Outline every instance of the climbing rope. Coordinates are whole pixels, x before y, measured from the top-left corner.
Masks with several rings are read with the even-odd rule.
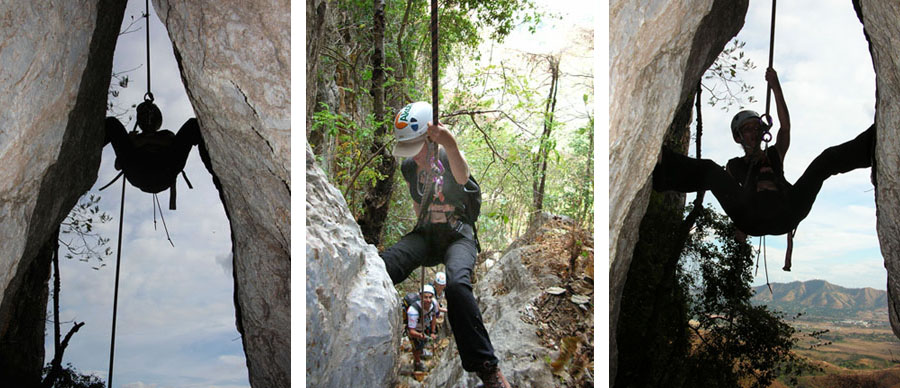
[[[121,199],[119,223],[118,241],[115,277],[114,298],[114,302],[112,318],[112,325],[109,369],[107,387],[112,387],[114,356],[116,325],[116,318],[120,273],[120,269],[122,245],[123,217],[124,217],[124,202],[125,196],[126,180],[123,179]]]
[[[147,75],[147,92],[144,97],[144,100],[147,101],[153,102],[154,98],[151,91],[151,70],[150,55],[149,14],[149,0],[145,0],[145,13],[144,17],[146,18],[146,53]]]
[[[768,149],[768,145],[772,138],[770,131],[774,123],[770,114],[770,105],[772,88],[767,85],[766,108],[763,122],[765,129],[763,135],[763,139]],[[773,64],[774,45],[775,33],[776,0],[772,0],[771,24],[770,29],[770,42],[769,47],[768,68],[772,68]]]
[[[127,180],[123,178],[123,182],[120,209],[117,255],[114,294],[114,303],[112,315],[112,324],[111,337],[110,356],[108,378],[106,386],[113,387],[113,377],[117,315],[118,293],[120,274],[124,212],[125,189]],[[154,102],[154,98],[151,91],[150,45],[149,24],[149,0],[145,0],[145,12],[143,16],[145,19],[145,29],[147,76],[147,91],[144,97],[144,101]],[[113,181],[113,182],[124,174],[124,169]],[[111,182],[105,186],[101,190],[113,183]],[[155,207],[154,209],[154,224],[155,222]],[[162,211],[160,207],[160,215],[162,218]],[[163,218],[163,223],[165,228],[165,222]],[[134,127],[137,128],[137,121]],[[168,233],[166,228],[166,233],[168,238]],[[169,239],[170,244],[172,239]],[[156,198],[154,193],[154,199]]]

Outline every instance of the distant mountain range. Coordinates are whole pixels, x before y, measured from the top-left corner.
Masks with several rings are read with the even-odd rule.
[[[846,318],[857,317],[870,318],[873,314],[878,315],[882,312],[887,313],[887,291],[866,288],[848,289],[822,280],[812,280],[803,282],[798,281],[789,283],[771,283],[773,293],[764,285],[755,287],[751,302],[758,305],[763,304],[767,305],[774,310],[782,311],[788,314],[795,314],[801,312],[810,317],[831,318]]]

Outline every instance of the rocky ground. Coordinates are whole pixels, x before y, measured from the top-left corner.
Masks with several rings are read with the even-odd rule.
[[[483,274],[475,285],[475,292],[504,373],[513,386],[592,387],[594,378],[593,361],[593,243],[591,232],[577,227],[570,220],[553,217],[517,241],[486,270],[479,269]],[[426,373],[412,373],[412,357],[407,338],[401,342],[401,371],[396,388],[436,387],[474,387],[480,382],[475,375],[462,370],[452,336],[448,326],[439,339],[428,345],[436,356],[425,360]]]

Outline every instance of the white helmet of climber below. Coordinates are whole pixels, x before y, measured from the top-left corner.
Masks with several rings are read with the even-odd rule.
[[[426,137],[427,123],[432,120],[432,107],[429,103],[420,101],[409,104],[402,108],[398,113],[394,121],[394,132],[397,142],[394,146],[392,154],[398,157],[413,157],[420,151],[425,143]]]
[[[446,285],[446,274],[443,272],[438,272],[435,276],[435,283],[439,285]]]
[[[429,293],[433,296],[435,294],[435,290],[434,289],[431,285],[427,284],[423,287],[422,291],[423,295],[425,293]]]
[[[751,120],[755,120],[759,121],[761,119],[760,115],[756,112],[752,110],[742,110],[735,115],[731,123],[731,128],[733,136],[735,142],[741,143],[741,139],[740,128],[746,121]]]

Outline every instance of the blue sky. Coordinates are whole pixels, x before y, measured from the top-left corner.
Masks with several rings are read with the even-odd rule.
[[[786,179],[793,184],[820,151],[852,139],[873,123],[875,107],[875,75],[862,27],[849,1],[804,0],[777,3],[774,66],[779,75],[791,117],[791,144],[785,159]],[[782,235],[766,238],[770,282],[788,282],[798,280],[822,279],[845,287],[885,289],[887,277],[877,239],[875,216],[874,190],[869,180],[869,169],[864,169],[833,177],[826,181],[809,216],[800,224],[794,240],[792,272],[781,271],[787,239]],[[752,93],[759,102],[746,107],[761,112],[765,111],[765,70],[768,60],[771,1],[751,1],[744,27],[736,38],[746,42],[745,52],[758,67],[741,76],[755,88]],[[738,108],[727,111],[704,105],[703,156],[723,165],[731,158],[743,154],[730,135],[729,123]],[[762,260],[753,285],[766,284]],[[705,199],[721,210],[710,194]],[[774,100],[771,109],[778,128]]]
[[[244,355],[234,316],[230,231],[221,202],[195,147],[191,153],[185,170],[195,189],[189,190],[182,177],[178,179],[177,211],[168,211],[168,190],[158,195],[175,248],[169,245],[159,219],[157,231],[153,225],[152,196],[129,185],[126,191],[125,220],[120,278],[114,383],[115,387],[249,387]],[[108,370],[115,263],[115,254],[104,259],[107,265],[99,270],[91,269],[95,264],[60,258],[62,280],[61,321],[87,322],[74,336],[65,354],[64,362],[71,362],[80,372],[94,372],[106,382]],[[180,78],[170,42],[151,5],[151,88],[164,117],[163,128],[176,132],[193,113]],[[137,24],[141,31],[120,36],[114,58],[114,72],[141,67],[127,74],[131,81],[116,101],[126,107],[141,101],[146,88],[144,20]],[[115,251],[122,184],[118,181],[102,192],[101,209],[113,217],[114,221],[97,227],[104,236],[111,238],[110,245]],[[118,173],[113,167],[115,156],[110,145],[104,149],[98,180],[89,193],[95,193]],[[144,1],[130,0],[125,15],[126,24],[143,13]],[[52,324],[48,322],[46,342],[47,361],[52,357]],[[64,335],[72,324],[66,322],[61,329]],[[52,309],[48,309],[48,320],[52,318]]]

